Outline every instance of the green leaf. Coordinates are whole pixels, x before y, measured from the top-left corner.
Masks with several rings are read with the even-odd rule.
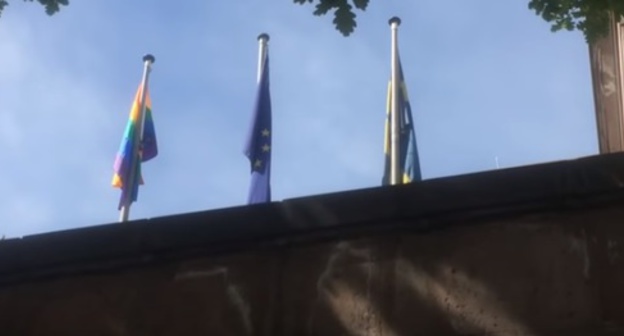
[[[341,3],[335,13],[335,17],[333,22],[338,30],[345,36],[349,36],[353,32],[356,25],[355,19],[356,15],[352,12],[352,7],[346,0],[342,0]]]
[[[353,11],[353,7],[362,10],[366,9],[370,0],[294,0],[295,3],[303,4],[307,2],[310,3],[316,3],[315,9],[312,13],[317,16],[323,16],[333,10],[334,12],[334,18],[333,22],[337,30],[341,32],[345,36],[349,36],[354,30],[357,25],[356,22],[356,15]]]
[[[2,12],[4,9],[8,4],[9,3],[5,0],[0,0],[0,17],[2,13]]]
[[[367,6],[368,6],[369,0],[353,0],[355,7],[361,10],[366,10]]]
[[[331,1],[327,0],[322,0],[316,5],[316,9],[313,13],[314,15],[319,16],[324,15],[329,11],[334,8],[335,4],[331,3]]]

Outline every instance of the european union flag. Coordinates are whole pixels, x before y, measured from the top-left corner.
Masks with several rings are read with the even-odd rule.
[[[251,182],[248,199],[248,204],[262,203],[271,201],[270,179],[270,172],[272,136],[271,105],[269,86],[269,58],[267,53],[264,59],[263,66],[261,72],[251,126],[244,154],[248,157],[251,167]]]
[[[399,100],[399,130],[400,152],[401,184],[405,184],[422,180],[420,168],[418,152],[410,102],[409,101],[401,64],[399,59],[399,73],[400,77]],[[391,81],[388,86],[387,107],[387,115],[385,127],[385,144],[384,148],[385,156],[385,161],[384,174],[382,180],[382,185],[390,185],[390,176],[391,162],[390,158],[391,152],[391,130],[390,126],[391,108]]]

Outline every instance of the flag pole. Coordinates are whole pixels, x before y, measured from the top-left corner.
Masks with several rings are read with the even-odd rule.
[[[264,65],[264,60],[266,56],[267,45],[270,38],[268,34],[264,33],[263,33],[258,36],[259,48],[258,62],[257,75],[257,82],[260,82],[261,77]]]
[[[140,176],[137,176],[136,172],[141,159],[139,155],[140,146],[143,139],[143,132],[145,117],[146,102],[145,100],[149,75],[151,68],[151,66],[155,61],[154,55],[148,54],[143,57],[144,65],[141,86],[140,100],[141,104],[138,118],[139,122],[134,137],[132,153],[133,157],[131,161],[131,169],[129,173],[128,180],[124,182],[124,188],[131,188],[124,193],[126,198],[123,203],[120,213],[120,222],[124,222],[128,221],[130,208],[132,202],[134,186]]]
[[[390,184],[393,185],[399,184],[401,178],[400,173],[401,169],[400,164],[400,110],[399,99],[400,81],[398,51],[398,27],[402,21],[397,16],[390,18],[389,22],[391,29],[391,121],[390,129],[391,133],[391,161]]]

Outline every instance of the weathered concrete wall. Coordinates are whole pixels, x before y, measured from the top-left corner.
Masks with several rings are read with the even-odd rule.
[[[282,247],[257,248],[243,253],[174,261],[149,267],[80,275],[9,285],[0,287],[0,325],[3,335],[272,335],[624,335],[624,203],[591,210],[541,213],[469,223],[423,234],[400,232],[374,237]]]
[[[624,151],[624,31],[624,25],[612,23],[610,29],[609,35],[590,46],[590,55],[593,86],[600,149],[600,153],[611,153]]]

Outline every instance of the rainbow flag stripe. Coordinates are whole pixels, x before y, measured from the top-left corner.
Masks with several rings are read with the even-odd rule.
[[[152,159],[157,156],[158,152],[155,130],[151,108],[151,101],[149,96],[149,92],[146,87],[145,100],[146,113],[143,128],[143,139],[139,147],[139,153],[133,153],[135,141],[139,140],[135,135],[140,122],[139,118],[141,105],[140,99],[144,88],[141,84],[137,91],[131,110],[130,115],[121,144],[116,156],[114,166],[114,173],[112,181],[113,187],[120,188],[122,192],[119,209],[124,206],[136,201],[138,197],[138,186],[144,182],[141,173],[141,163]],[[133,163],[136,158],[140,160],[136,166],[136,183],[132,186],[127,185]],[[129,192],[133,193],[130,198],[127,197]]]

